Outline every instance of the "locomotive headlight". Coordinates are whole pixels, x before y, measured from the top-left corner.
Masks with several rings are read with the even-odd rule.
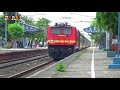
[[[50,40],[50,42],[54,42],[54,40]]]

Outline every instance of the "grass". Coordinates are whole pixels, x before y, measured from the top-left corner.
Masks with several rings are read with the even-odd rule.
[[[65,64],[61,63],[56,65],[56,70],[62,72],[64,72],[66,70],[67,66]]]

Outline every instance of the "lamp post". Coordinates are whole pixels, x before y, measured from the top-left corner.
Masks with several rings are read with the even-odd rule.
[[[7,42],[7,20],[5,20],[5,42]],[[7,17],[7,13],[6,11],[6,15]]]
[[[44,31],[44,41],[43,39],[44,42],[43,42],[45,46],[45,39],[46,34],[45,36],[46,27],[46,23],[45,22]]]

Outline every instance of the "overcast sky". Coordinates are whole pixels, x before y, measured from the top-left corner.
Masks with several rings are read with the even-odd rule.
[[[83,31],[83,28],[89,27],[90,25],[90,23],[88,22],[79,22],[82,21],[91,21],[93,17],[94,19],[96,16],[96,12],[18,12],[22,15],[26,15],[25,16],[31,17],[35,20],[33,21],[37,21],[39,17],[40,18],[43,18],[44,17],[50,20],[51,21],[53,21],[49,24],[52,25],[54,25],[56,21],[57,22],[64,22],[64,21],[69,23],[73,26],[74,26],[78,27],[76,28],[83,32],[85,36],[89,38],[88,34]],[[2,15],[2,12],[0,12],[0,15]]]

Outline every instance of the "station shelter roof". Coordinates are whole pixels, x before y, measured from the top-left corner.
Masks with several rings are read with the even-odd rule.
[[[84,28],[84,31],[88,33],[91,33],[100,32],[100,30],[93,26],[91,26],[87,28]],[[101,32],[103,33],[107,32],[106,31],[102,29]]]
[[[38,31],[43,32],[44,30],[38,27],[27,24],[24,23],[20,21],[18,23],[23,26],[24,26],[24,27],[27,33],[28,32],[34,32]]]

